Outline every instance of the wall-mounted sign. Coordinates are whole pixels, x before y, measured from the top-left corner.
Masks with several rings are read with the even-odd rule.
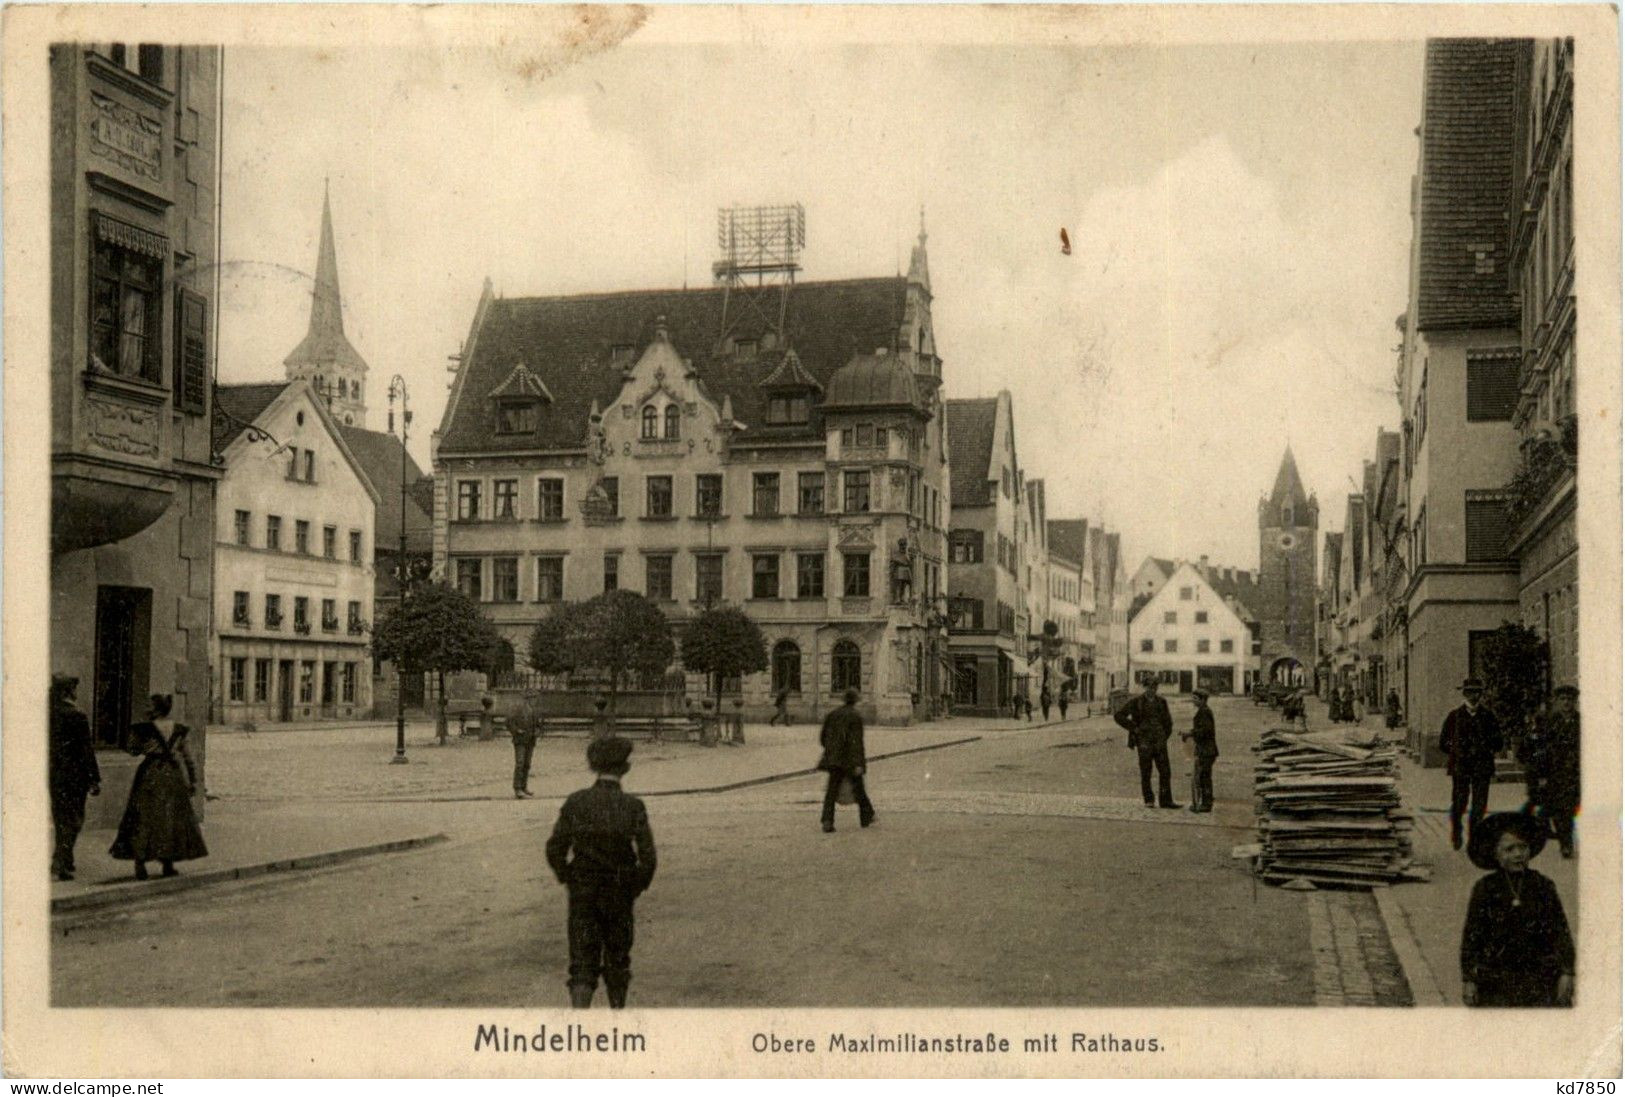
[[[91,152],[118,165],[125,170],[155,182],[161,181],[162,124],[111,98],[92,92],[90,96],[93,108],[88,125]]]

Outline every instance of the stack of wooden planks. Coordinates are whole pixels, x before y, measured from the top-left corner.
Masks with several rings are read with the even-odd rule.
[[[1259,874],[1271,884],[1302,879],[1314,884],[1367,888],[1405,879],[1427,879],[1426,871],[1412,865],[1412,816],[1401,804],[1396,766],[1398,751],[1375,734],[1349,729],[1307,734],[1276,728],[1264,734],[1254,749],[1257,753],[1255,792],[1260,851],[1257,861]]]

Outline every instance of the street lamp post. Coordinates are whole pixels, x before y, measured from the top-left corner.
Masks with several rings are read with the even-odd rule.
[[[409,573],[406,551],[406,493],[407,444],[411,414],[407,406],[407,390],[405,380],[398,374],[392,378],[388,390],[390,434],[394,431],[394,405],[398,394],[401,404],[401,448],[399,534],[396,568],[397,586],[397,614],[404,611]],[[404,700],[404,686],[406,667],[404,649],[396,652],[397,701],[396,728],[396,750],[390,764],[406,764]]]

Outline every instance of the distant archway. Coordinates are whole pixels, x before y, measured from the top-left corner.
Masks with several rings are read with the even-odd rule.
[[[1300,661],[1290,656],[1284,656],[1277,659],[1271,664],[1269,676],[1272,683],[1288,686],[1302,686],[1306,684],[1307,676],[1306,669]]]

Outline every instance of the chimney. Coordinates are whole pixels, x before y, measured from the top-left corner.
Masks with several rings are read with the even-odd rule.
[[[1205,553],[1200,556],[1199,572],[1205,580],[1208,576],[1209,570],[1209,558]]]

